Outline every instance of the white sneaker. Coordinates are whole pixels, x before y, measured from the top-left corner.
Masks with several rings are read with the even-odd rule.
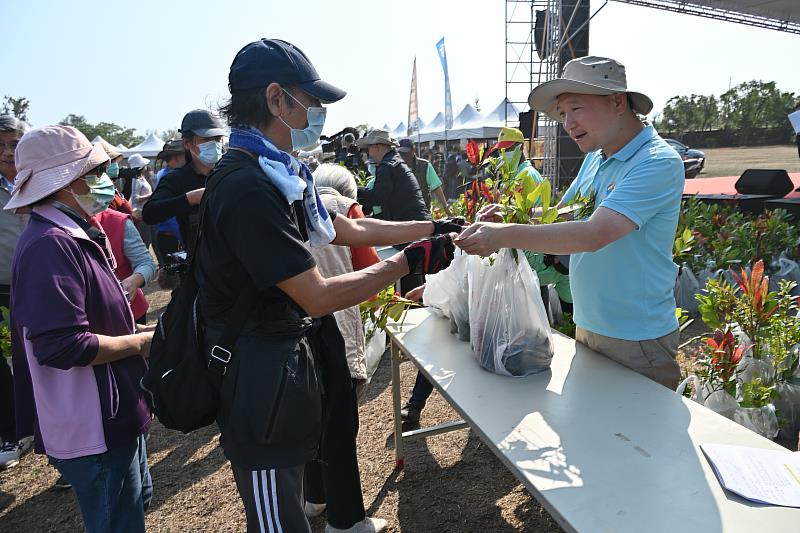
[[[366,517],[365,519],[355,524],[351,527],[347,529],[341,529],[335,528],[327,524],[325,531],[327,533],[381,533],[387,528],[388,524],[386,520],[378,518]]]
[[[6,469],[17,465],[22,454],[23,445],[18,441],[16,442],[4,442],[0,448],[0,469]]]
[[[308,518],[312,518],[316,517],[320,515],[325,511],[327,506],[325,503],[319,504],[314,503],[306,501],[304,505],[304,510],[305,514]]]

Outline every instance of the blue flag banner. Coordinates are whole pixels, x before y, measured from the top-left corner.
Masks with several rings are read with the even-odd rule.
[[[451,99],[449,78],[446,54],[444,40],[444,36],[436,45],[444,73],[445,85],[445,129],[451,129],[453,125],[453,117]]]

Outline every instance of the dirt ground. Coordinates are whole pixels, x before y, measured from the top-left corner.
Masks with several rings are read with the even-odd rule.
[[[468,429],[415,441],[408,446],[406,468],[402,473],[394,472],[389,357],[387,353],[360,405],[361,428],[359,436],[359,453],[365,505],[369,515],[387,519],[393,532],[484,532],[488,531],[559,532],[561,528],[511,474],[482,441]],[[165,429],[155,422],[147,448],[155,487],[154,498],[147,516],[147,530],[159,532],[196,531],[243,531],[245,526],[243,509],[238,498],[230,469],[218,445],[218,435],[214,427],[186,435]],[[0,474],[0,532],[69,532],[82,530],[79,510],[72,492],[53,489],[57,474],[41,455],[27,454],[17,466]],[[427,425],[456,419],[456,412],[435,392],[423,414],[423,423]],[[163,291],[150,291],[151,322],[165,305],[168,295]],[[401,374],[404,392],[410,390],[415,376],[412,366],[405,362]],[[683,367],[689,367],[699,344],[695,342],[686,347],[679,356]],[[687,340],[703,332],[704,326],[698,321],[691,325],[682,336]],[[311,523],[315,532],[324,531],[324,515]]]
[[[800,172],[800,160],[798,156],[797,147],[793,145],[780,145],[778,146],[750,147],[720,148],[711,148],[693,147],[704,151],[706,155],[706,162],[705,167],[699,178],[726,176],[740,176],[747,168],[762,169],[784,169],[788,172]]]

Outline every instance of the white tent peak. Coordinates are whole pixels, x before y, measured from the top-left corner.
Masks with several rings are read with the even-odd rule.
[[[102,136],[98,135],[91,141],[91,143],[92,145],[102,142],[107,142]]]
[[[123,156],[128,157],[134,154],[138,153],[144,157],[155,157],[162,151],[165,142],[155,135],[156,134],[150,133],[142,143],[123,151]]]

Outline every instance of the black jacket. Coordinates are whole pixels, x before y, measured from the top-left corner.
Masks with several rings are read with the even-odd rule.
[[[185,194],[196,189],[205,187],[207,177],[196,172],[190,163],[187,164],[164,175],[160,180],[152,195],[142,208],[142,217],[144,222],[149,225],[153,225],[161,223],[172,217],[176,217],[183,240],[187,244],[187,248],[192,247],[199,222],[198,207],[190,205]]]
[[[358,191],[358,201],[363,206],[365,214],[371,214],[374,206],[380,206],[382,211],[374,217],[391,221],[431,220],[430,212],[426,206],[417,180],[411,169],[406,164],[395,150],[390,150],[377,167],[374,186],[371,190],[361,186]]]

